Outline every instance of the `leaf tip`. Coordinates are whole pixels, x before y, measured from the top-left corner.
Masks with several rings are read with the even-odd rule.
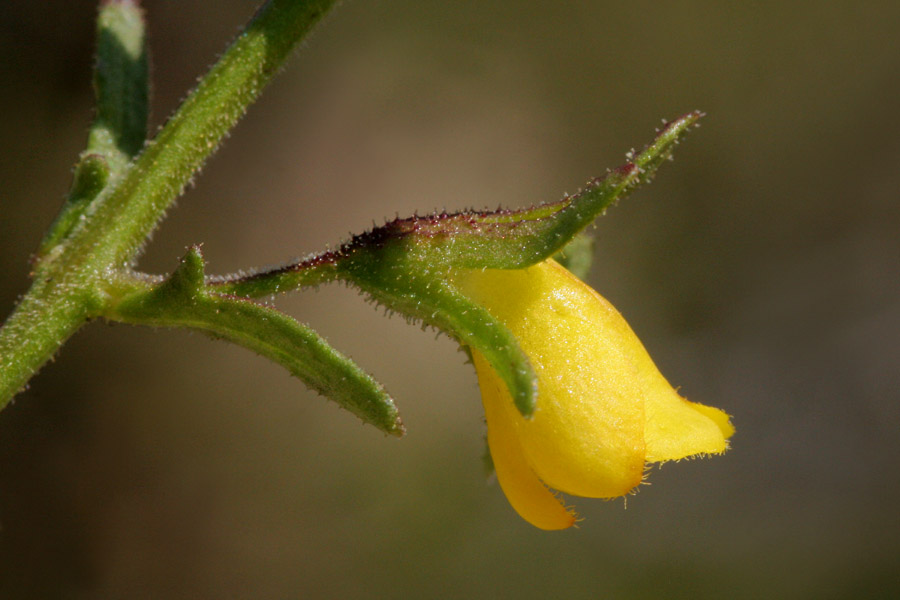
[[[404,424],[399,416],[397,416],[394,421],[390,424],[389,428],[385,430],[387,433],[395,437],[400,438],[404,437],[406,433],[406,429]]]

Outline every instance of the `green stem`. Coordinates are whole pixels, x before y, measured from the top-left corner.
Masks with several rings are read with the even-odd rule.
[[[117,273],[130,268],[142,245],[188,182],[259,94],[298,43],[335,0],[271,0],[265,4],[157,136],[124,172],[117,184],[104,190],[85,210],[81,220],[57,247],[35,266],[35,282],[0,330],[0,410],[12,398],[57,350],[89,317],[100,314],[107,301],[103,291]]]
[[[308,287],[313,287],[340,279],[337,262],[340,258],[339,254],[332,251],[313,256],[300,262],[278,267],[261,270],[253,273],[212,278],[207,282],[211,289],[217,293],[252,298],[268,296]]]
[[[82,234],[72,242],[90,250],[105,265],[127,267],[139,252],[139,248],[192,177],[261,92],[295,46],[321,17],[334,0],[269,0],[168,122],[156,139],[147,146],[112,193],[98,201],[88,220],[73,236]]]
[[[91,315],[92,299],[80,288],[73,288],[65,284],[42,278],[35,282],[30,290],[21,300],[13,313],[0,330],[0,410],[4,407],[14,395],[23,389],[29,380],[55,353],[58,349]]]

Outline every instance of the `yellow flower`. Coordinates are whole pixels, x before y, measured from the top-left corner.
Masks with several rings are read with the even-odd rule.
[[[511,505],[525,519],[541,529],[563,529],[572,525],[577,517],[550,488],[580,497],[611,498],[629,493],[642,481],[646,463],[679,459],[687,456],[723,453],[734,430],[727,415],[718,409],[686,401],[666,382],[627,323],[611,304],[553,260],[522,270],[471,270],[455,276],[460,288],[510,329],[529,358],[538,378],[537,408],[531,418],[523,418],[514,405],[506,386],[478,350],[472,349],[487,421],[488,443],[499,482]]]

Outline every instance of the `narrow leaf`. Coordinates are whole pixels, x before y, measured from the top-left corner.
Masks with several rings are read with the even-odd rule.
[[[141,150],[146,139],[147,129],[149,89],[148,82],[148,62],[145,38],[143,14],[137,3],[131,0],[104,0],[99,11],[97,25],[97,54],[94,75],[94,83],[97,105],[97,115],[90,132],[87,151],[104,155],[113,167],[115,174]]]
[[[209,293],[203,286],[202,259],[197,248],[192,248],[172,276],[155,287],[140,286],[135,282],[136,290],[126,296],[104,316],[109,319],[133,324],[194,329],[236,343],[276,362],[303,381],[311,388],[335,401],[367,422],[392,435],[401,436],[404,431],[396,406],[382,386],[347,357],[336,350],[312,329],[276,309],[258,304],[246,299]]]

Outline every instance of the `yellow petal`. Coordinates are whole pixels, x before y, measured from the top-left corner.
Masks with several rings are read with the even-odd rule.
[[[521,517],[537,527],[546,530],[558,530],[570,527],[575,522],[575,515],[564,507],[559,498],[546,487],[528,465],[513,427],[506,414],[504,405],[512,402],[507,388],[480,353],[473,349],[473,358],[479,378],[488,430],[488,442],[498,481],[509,502]]]
[[[717,454],[727,450],[727,440],[734,432],[727,414],[719,409],[687,401],[676,392],[659,371],[638,338],[634,336],[633,356],[645,394],[645,411],[646,421],[645,440],[647,452],[646,462],[673,460],[699,454]]]
[[[618,312],[593,290],[555,262],[548,261],[523,270],[468,271],[457,275],[456,280],[465,293],[481,304],[513,332],[538,375],[537,407],[532,419],[523,419],[507,396],[496,414],[511,425],[527,462],[538,478],[553,488],[574,495],[604,498],[622,496],[641,482],[645,457],[643,392],[632,356],[636,338]]]

